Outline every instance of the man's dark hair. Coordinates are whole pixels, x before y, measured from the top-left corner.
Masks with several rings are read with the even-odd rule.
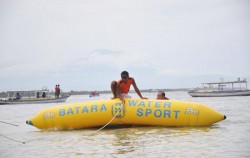
[[[165,92],[160,90],[159,92],[162,93],[162,97],[165,97]]]
[[[162,96],[165,97],[165,92],[162,91]]]
[[[122,71],[121,75],[124,75],[129,76],[129,73],[126,71]]]

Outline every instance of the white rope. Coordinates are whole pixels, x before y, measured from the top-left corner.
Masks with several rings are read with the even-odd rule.
[[[90,135],[95,133],[103,129],[107,126],[115,119],[119,112],[121,112],[124,108],[124,104],[122,103],[123,106],[121,107],[110,121],[100,128],[92,133]]]

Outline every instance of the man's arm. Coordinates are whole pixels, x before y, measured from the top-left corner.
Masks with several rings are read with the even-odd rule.
[[[134,79],[133,78],[132,84],[136,92],[141,99],[149,99],[142,96],[140,91],[137,86]]]

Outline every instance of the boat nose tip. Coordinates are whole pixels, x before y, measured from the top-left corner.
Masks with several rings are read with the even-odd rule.
[[[31,125],[33,125],[32,121],[26,120],[26,124]]]
[[[224,121],[226,119],[226,115],[224,115]]]

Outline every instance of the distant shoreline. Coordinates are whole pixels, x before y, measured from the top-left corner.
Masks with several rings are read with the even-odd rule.
[[[160,90],[164,91],[165,92],[183,91],[187,91],[191,89],[189,88],[182,88],[178,89],[149,89],[139,90],[143,93],[144,92],[152,93],[155,93]],[[61,92],[61,95],[88,95],[92,92],[94,91],[77,91],[72,90],[68,92]],[[94,92],[98,92],[100,94],[107,94],[112,92],[109,90],[104,90],[102,91],[96,91]],[[0,98],[3,98],[7,97],[7,92],[0,92]],[[54,95],[54,91],[50,91],[49,94],[53,96]],[[129,91],[132,93],[135,93],[135,91],[133,90]]]
[[[148,89],[140,90],[140,92],[156,92],[160,90],[164,91],[165,92],[180,91],[187,91],[191,89],[189,88],[183,88],[179,89]],[[63,93],[68,93],[72,95],[76,95],[83,94],[83,95],[85,94],[89,94],[94,91],[71,91],[69,92],[65,92]],[[102,91],[95,91],[101,94],[105,94],[110,93],[112,92],[109,90],[106,90]],[[130,93],[137,93],[133,90],[131,90]]]

